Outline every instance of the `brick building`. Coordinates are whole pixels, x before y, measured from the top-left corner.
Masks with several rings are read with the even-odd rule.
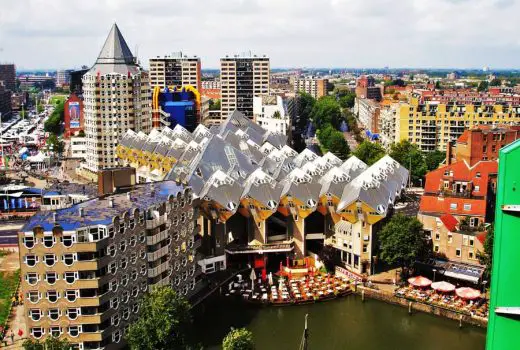
[[[65,128],[64,137],[68,138],[72,136],[77,132],[84,129],[83,110],[83,101],[75,94],[73,92],[65,103],[64,108],[64,122]]]

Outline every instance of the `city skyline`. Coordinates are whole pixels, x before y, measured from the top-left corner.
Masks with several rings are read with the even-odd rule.
[[[259,55],[269,55],[273,68],[294,67],[352,67],[476,68],[489,66],[494,69],[518,67],[515,59],[520,53],[520,42],[516,36],[517,25],[514,16],[520,9],[520,2],[515,0],[476,1],[458,0],[442,0],[434,3],[410,0],[395,2],[379,0],[368,3],[344,0],[323,1],[318,4],[268,0],[262,1],[232,0],[226,2],[202,1],[195,3],[174,4],[161,0],[143,2],[125,1],[69,3],[61,0],[55,1],[51,4],[28,0],[2,6],[8,9],[0,18],[0,62],[16,62],[18,69],[59,69],[77,67],[91,62],[98,54],[106,33],[113,23],[117,22],[131,49],[144,66],[148,68],[148,59],[181,50],[187,54],[201,57],[203,69],[219,68],[219,57],[251,51]]]

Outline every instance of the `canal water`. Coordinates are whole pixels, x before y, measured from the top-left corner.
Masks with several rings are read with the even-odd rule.
[[[257,349],[297,350],[302,338],[305,314],[309,314],[309,349],[346,349],[358,349],[369,350],[373,349],[404,350],[412,349],[427,350],[466,350],[483,350],[485,346],[485,329],[465,325],[459,330],[459,322],[418,312],[408,315],[408,309],[373,300],[362,302],[359,296],[352,295],[344,298],[315,304],[281,307],[260,307],[244,303],[238,300],[216,296],[199,305],[195,313],[195,323],[197,331],[197,337],[206,349],[219,349],[223,338],[231,327],[245,327],[253,332]]]

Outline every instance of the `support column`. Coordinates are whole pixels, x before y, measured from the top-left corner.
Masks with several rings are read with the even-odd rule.
[[[252,222],[254,226],[254,239],[255,239],[264,244],[268,243],[267,242],[267,238],[266,225],[267,227],[265,220],[263,220],[259,222],[256,222],[253,218]]]
[[[299,216],[297,222],[291,215],[291,223],[293,234],[295,250],[294,250],[296,259],[300,259],[304,257],[306,252],[304,229],[305,227],[305,220]]]

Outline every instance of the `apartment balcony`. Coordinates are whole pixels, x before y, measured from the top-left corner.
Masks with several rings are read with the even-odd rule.
[[[148,253],[147,252],[148,261],[155,261],[161,258],[167,254],[169,253],[169,251],[170,245],[167,245],[163,247],[154,252]]]
[[[148,271],[148,276],[149,278],[153,278],[159,275],[165,271],[167,271],[170,266],[170,260],[165,261],[165,262],[154,268],[149,268]]]
[[[171,276],[168,276],[166,277],[154,284],[148,287],[149,291],[151,291],[153,287],[168,286],[171,284],[170,277]]]
[[[80,334],[79,338],[81,342],[101,342],[103,338],[104,331],[99,331],[95,332],[84,332]]]
[[[166,229],[162,231],[161,231],[154,235],[148,236],[147,237],[147,244],[150,245],[154,245],[166,239],[169,235],[169,231],[170,230]]]
[[[98,314],[90,315],[84,315],[78,316],[76,320],[75,320],[71,322],[70,321],[71,325],[79,324],[77,325],[86,324],[100,324],[102,321],[102,315],[103,314],[99,313]]]
[[[75,307],[97,307],[101,305],[102,304],[101,300],[102,299],[98,296],[94,297],[83,297],[77,298],[73,303],[69,303]]]
[[[166,215],[162,215],[157,218],[152,219],[150,220],[146,220],[146,225],[145,223],[146,229],[152,229],[157,227],[165,223],[166,221]]]

